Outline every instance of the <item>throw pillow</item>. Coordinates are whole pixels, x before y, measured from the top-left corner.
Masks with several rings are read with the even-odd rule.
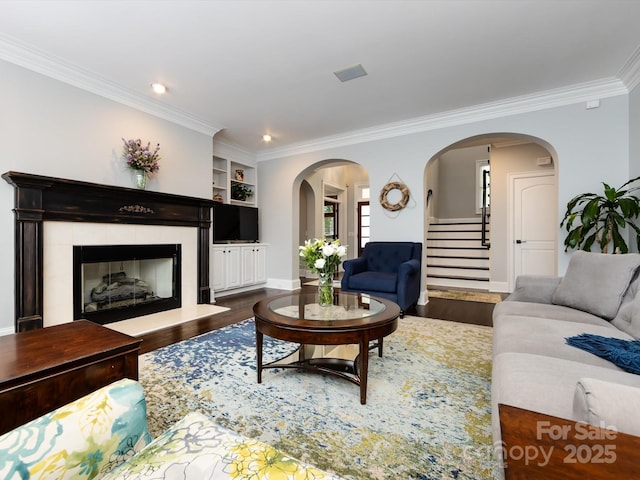
[[[572,256],[566,273],[555,292],[552,300],[553,304],[575,308],[609,320],[615,317],[617,313],[624,295],[627,290],[636,270],[640,265],[640,254],[621,254],[617,255],[576,251]]]
[[[566,343],[608,360],[629,373],[640,374],[640,340],[626,340],[617,338],[605,337],[598,335],[585,333],[575,336],[566,338]]]

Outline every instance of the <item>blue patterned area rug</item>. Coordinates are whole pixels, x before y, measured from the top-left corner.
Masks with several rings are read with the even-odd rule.
[[[150,428],[154,437],[192,410],[201,411],[222,425],[246,436],[262,440],[295,457],[348,479],[493,479],[490,409],[491,328],[416,317],[399,319],[399,329],[385,339],[383,358],[370,355],[367,405],[360,405],[358,386],[339,378],[290,369],[264,370],[262,384],[256,383],[255,333],[252,319],[142,355],[140,359],[140,379],[147,397]],[[265,336],[265,363],[293,351],[292,344],[269,339]]]

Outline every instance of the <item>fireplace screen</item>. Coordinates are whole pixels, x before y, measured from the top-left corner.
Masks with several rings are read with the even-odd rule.
[[[100,246],[74,246],[74,319],[86,319],[102,324],[180,307],[181,303],[180,272],[181,249],[179,244],[172,245],[122,245]]]

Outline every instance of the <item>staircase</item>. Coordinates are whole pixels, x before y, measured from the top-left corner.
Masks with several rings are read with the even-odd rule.
[[[431,223],[426,243],[427,249],[427,287],[449,287],[489,291],[489,267],[490,261],[489,248],[482,245],[482,221],[464,221],[458,222],[450,221],[443,223]]]

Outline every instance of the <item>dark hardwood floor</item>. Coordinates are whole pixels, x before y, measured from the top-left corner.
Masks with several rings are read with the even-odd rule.
[[[287,292],[282,290],[264,288],[253,291],[216,298],[216,305],[227,307],[231,310],[208,317],[143,335],[140,353],[145,353],[167,345],[181,341],[243,320],[253,316],[253,305],[258,301],[267,296],[273,296]],[[435,298],[431,298],[427,305],[417,307],[405,313],[408,315],[440,319],[488,326],[492,325],[493,304]],[[314,289],[317,287],[303,286],[302,289]]]

